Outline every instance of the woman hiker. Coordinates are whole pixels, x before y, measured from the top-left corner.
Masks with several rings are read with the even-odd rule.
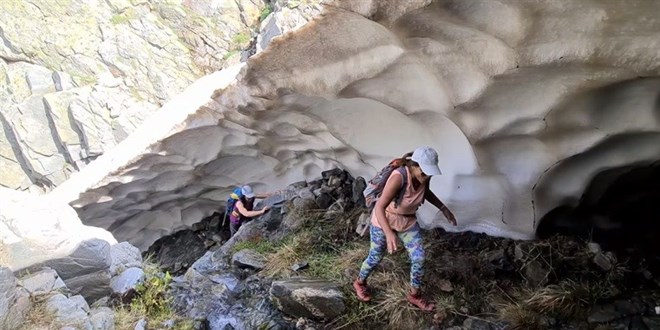
[[[362,264],[358,277],[353,284],[358,299],[366,302],[371,300],[366,281],[371,272],[380,262],[384,256],[385,250],[390,254],[394,253],[397,249],[397,237],[402,241],[408,253],[411,262],[410,281],[410,289],[406,299],[412,304],[425,311],[432,311],[435,306],[423,298],[420,293],[425,255],[419,224],[417,222],[416,211],[425,199],[441,210],[449,222],[455,226],[457,221],[452,213],[428,187],[431,176],[441,174],[438,164],[438,153],[430,147],[421,147],[403,156],[403,162],[407,176],[407,187],[402,187],[404,181],[401,172],[397,170],[392,171],[375,206],[371,216],[370,236],[371,241],[369,254]],[[399,206],[395,205],[394,197],[404,188]]]
[[[268,197],[273,194],[255,194],[250,185],[245,185],[241,187],[241,193],[242,197],[235,204],[232,211],[229,216],[230,224],[230,237],[233,237],[245,220],[251,218],[263,215],[270,209],[269,205],[260,210],[256,211],[253,210],[254,204],[256,198],[262,199]]]

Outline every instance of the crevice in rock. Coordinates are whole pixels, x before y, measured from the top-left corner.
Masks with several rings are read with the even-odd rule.
[[[27,160],[20,147],[16,137],[15,133],[8,120],[3,113],[0,113],[0,120],[2,124],[5,136],[9,143],[13,152],[16,157],[16,159],[23,170],[32,183],[39,186],[43,188],[52,187],[48,181],[44,182],[42,177],[37,173]]]
[[[52,109],[49,103],[48,103],[44,97],[42,100],[43,101],[45,113],[48,124],[49,129],[53,140],[59,153],[63,156],[65,160],[69,165],[73,166],[76,171],[80,170],[79,169],[76,163],[71,155],[67,149],[66,150],[65,144],[61,139],[57,130],[55,122],[53,118]]]

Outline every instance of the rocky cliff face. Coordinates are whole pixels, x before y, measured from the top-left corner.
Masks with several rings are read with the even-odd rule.
[[[271,24],[264,28],[266,38],[259,39],[264,47],[274,36],[304,23],[314,10],[312,5],[291,9],[286,2],[272,5],[259,0],[195,1],[132,1],[124,0],[102,1],[75,1],[64,2],[41,0],[37,1],[3,1],[0,6],[0,103],[2,126],[0,137],[0,185],[14,189],[47,191],[58,185],[95,158],[114,147],[160,107],[201,76],[246,59],[250,52],[244,52],[259,32],[261,21],[268,17]],[[266,16],[277,5],[277,15]]]
[[[246,66],[227,69],[193,85],[116,148],[102,156],[53,192],[54,196],[72,203],[85,223],[109,229],[120,240],[127,240],[144,249],[160,236],[187,227],[215,211],[236,183],[251,183],[259,192],[312,176],[332,166],[341,166],[358,175],[370,176],[388,160],[424,143],[440,150],[443,175],[432,179],[432,189],[447,202],[459,220],[458,230],[472,230],[516,238],[532,238],[539,219],[559,204],[576,203],[591,179],[602,170],[633,164],[645,164],[658,160],[660,153],[660,112],[659,107],[660,75],[658,3],[647,1],[620,2],[616,1],[526,1],[330,1],[325,12],[296,32],[273,41],[265,51],[250,59]],[[424,226],[441,226],[445,221],[426,204],[419,212]]]

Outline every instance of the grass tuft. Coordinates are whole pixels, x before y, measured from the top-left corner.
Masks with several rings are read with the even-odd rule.
[[[262,10],[259,17],[259,22],[263,22],[273,11],[273,8],[271,4],[266,4],[266,5]]]
[[[47,329],[56,328],[63,325],[57,323],[54,315],[47,310],[46,303],[47,299],[51,297],[51,295],[42,295],[44,296],[31,297],[31,307],[27,314],[24,322],[20,329],[22,330],[39,329]]]
[[[192,330],[194,327],[192,320],[185,319],[176,313],[171,304],[172,297],[169,294],[169,288],[172,278],[168,272],[162,273],[159,266],[154,262],[152,256],[149,256],[144,259],[142,267],[145,273],[145,282],[136,286],[136,294],[132,301],[126,305],[120,305],[115,308],[115,328],[118,330],[130,330],[134,329],[137,322],[142,319],[146,319],[150,328],[158,328],[165,322],[170,320],[174,321],[174,330]]]

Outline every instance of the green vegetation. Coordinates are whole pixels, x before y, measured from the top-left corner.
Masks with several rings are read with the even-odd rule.
[[[259,22],[263,22],[268,16],[269,15],[273,12],[273,8],[271,4],[269,2],[262,10],[260,14],[259,21]]]
[[[130,19],[127,16],[119,14],[116,14],[111,17],[110,22],[115,25],[123,24],[127,23]]]
[[[115,14],[110,18],[110,22],[115,25],[124,24],[138,17],[137,11],[133,8],[129,8],[124,11],[120,13],[116,14]]]
[[[239,46],[242,45],[246,44],[250,41],[250,37],[248,33],[246,32],[240,32],[234,36],[232,40],[234,44]]]
[[[192,320],[185,320],[174,311],[171,305],[172,298],[168,293],[168,289],[171,281],[171,277],[169,273],[161,273],[158,265],[151,261],[151,257],[147,257],[143,263],[143,269],[145,273],[145,281],[136,287],[136,294],[132,301],[128,304],[118,306],[115,311],[115,327],[119,330],[123,330],[134,329],[136,323],[141,319],[146,319],[150,327],[158,328],[158,326],[166,321],[173,320],[175,326],[171,329],[182,330],[190,330],[194,329]]]
[[[238,53],[238,50],[233,50],[229,51],[223,55],[223,60],[227,60],[233,56]]]
[[[252,239],[244,241],[239,242],[234,245],[231,250],[232,254],[244,249],[250,249],[254,250],[259,253],[264,254],[274,252],[277,246],[276,244],[260,237],[257,237]]]

